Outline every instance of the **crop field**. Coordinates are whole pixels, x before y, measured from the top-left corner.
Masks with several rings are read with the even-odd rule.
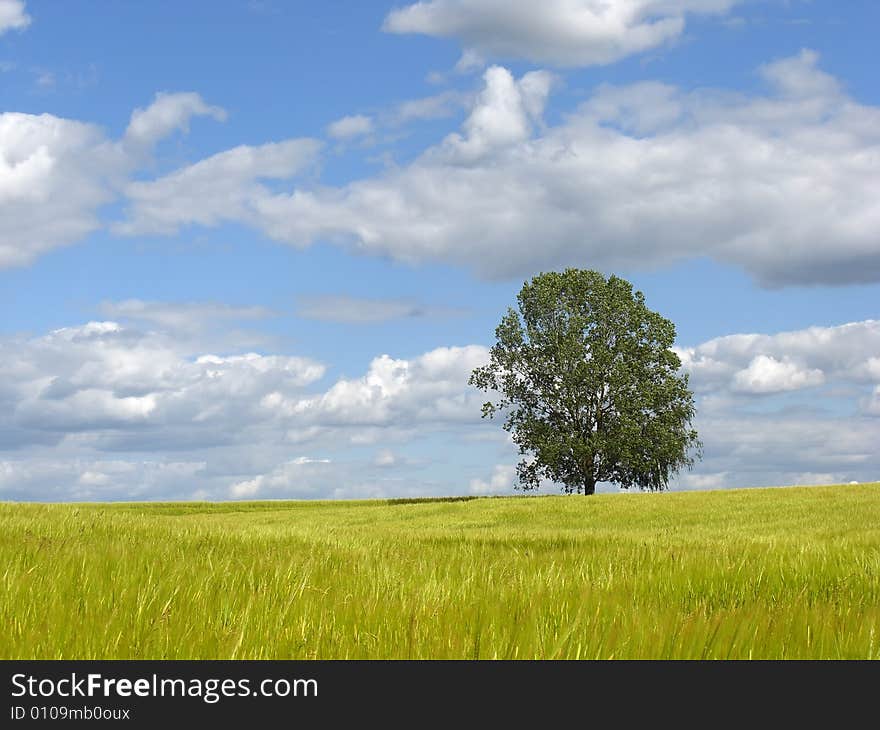
[[[250,659],[435,658],[525,659],[542,658],[780,658],[793,659],[880,658],[880,484],[677,493],[520,497],[417,501],[82,504],[0,504],[0,659],[226,658]]]

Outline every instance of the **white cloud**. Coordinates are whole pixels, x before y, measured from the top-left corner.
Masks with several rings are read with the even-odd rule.
[[[124,160],[95,127],[46,114],[34,115],[9,112],[0,114],[0,268],[26,264],[42,253],[81,238],[99,227],[97,209],[113,199],[114,181],[124,167]]]
[[[403,124],[416,120],[427,120],[444,118],[452,115],[469,99],[468,95],[455,91],[446,91],[431,96],[408,100],[396,105],[390,115],[393,124]]]
[[[129,220],[117,225],[115,229],[128,235],[147,232],[173,234],[184,224],[216,225],[225,221],[254,222],[257,218],[256,205],[270,193],[260,180],[288,180],[313,162],[321,144],[312,139],[292,139],[282,142],[253,146],[241,146],[220,153],[154,181],[129,183],[125,190],[130,203]]]
[[[726,472],[710,473],[692,473],[688,472],[680,475],[678,481],[679,486],[694,490],[715,489],[723,488],[730,475]]]
[[[418,496],[419,492],[394,477],[365,475],[363,468],[351,462],[338,463],[326,458],[300,457],[291,461],[284,462],[264,473],[259,474],[251,479],[232,484],[225,496],[235,499],[379,499],[397,496]],[[386,471],[393,465],[385,464],[379,468]]]
[[[482,54],[472,49],[466,49],[456,63],[454,69],[455,73],[464,74],[483,68],[486,64],[486,61]]]
[[[154,101],[145,109],[138,108],[133,111],[125,136],[126,141],[140,145],[151,145],[175,131],[189,132],[189,121],[196,116],[209,116],[218,121],[225,121],[227,114],[221,107],[208,105],[199,94],[191,92],[181,92],[169,93],[161,92],[155,95]]]
[[[358,379],[341,378],[327,391],[317,396],[294,399],[270,396],[264,403],[266,407],[288,417],[297,417],[311,423],[370,426],[469,422],[480,415],[481,393],[467,389],[466,384],[472,369],[485,363],[488,357],[488,350],[481,346],[472,345],[464,347],[441,347],[411,360],[392,358],[385,354],[373,359],[366,374]]]
[[[828,485],[840,483],[841,479],[837,474],[829,472],[805,472],[795,475],[792,481],[791,485]]]
[[[0,460],[0,496],[5,499],[29,501],[80,501],[186,499],[198,498],[194,485],[203,479],[206,466],[204,462],[156,461],[132,461],[117,459],[71,458],[67,459],[38,457],[29,459]]]
[[[383,30],[394,33],[414,33],[459,39],[465,49],[463,57],[473,66],[471,59],[486,57],[506,59],[524,58],[534,62],[568,66],[585,66],[607,64],[628,56],[667,44],[682,35],[687,15],[718,15],[726,13],[738,0],[545,0],[539,3],[513,3],[506,0],[425,0],[390,12],[384,21]]]
[[[252,479],[239,482],[232,485],[229,490],[229,496],[235,499],[248,499],[280,497],[305,499],[323,496],[326,486],[321,478],[322,473],[326,471],[323,467],[331,463],[329,459],[318,459],[307,457],[299,457],[284,464],[268,474],[258,475]]]
[[[21,0],[0,0],[0,35],[11,29],[23,30],[31,24],[31,18],[26,12],[25,3]]]
[[[0,337],[0,459],[7,459],[15,474],[0,485],[0,498],[48,498],[122,498],[129,494],[141,498],[284,496],[372,496],[418,493],[418,485],[396,482],[398,472],[417,469],[417,462],[388,449],[452,424],[480,426],[478,395],[467,390],[466,381],[472,367],[485,359],[485,347],[441,348],[409,360],[378,357],[363,378],[343,378],[316,392],[314,388],[327,371],[322,364],[298,356],[254,353],[222,355],[193,352],[186,321],[168,320],[163,306],[154,302],[144,306],[123,305],[159,329],[145,332],[109,320],[60,329],[37,338]],[[140,466],[132,466],[132,477],[119,478],[94,464],[109,461],[123,463],[188,463],[204,465],[194,478],[162,481],[162,492],[150,495],[151,481]],[[338,452],[350,461],[352,448],[370,451],[341,471],[326,472],[322,456],[291,462],[276,475],[285,454],[296,444]],[[192,304],[189,311],[212,316],[211,306]],[[307,475],[306,486],[296,486],[294,476]]]
[[[332,241],[364,253],[412,263],[435,261],[471,267],[484,277],[507,278],[570,265],[609,269],[651,267],[687,258],[707,257],[743,268],[763,285],[836,284],[880,281],[880,172],[880,111],[850,99],[835,79],[816,68],[817,56],[810,51],[766,65],[761,72],[773,91],[764,97],[709,90],[690,93],[663,84],[643,83],[625,87],[603,87],[558,125],[546,126],[541,117],[553,77],[539,70],[516,79],[502,67],[491,67],[464,125],[406,165],[338,187],[301,184],[288,193],[265,181],[290,181],[313,162],[321,143],[302,138],[227,150],[155,180],[126,183],[144,153],[131,140],[155,141],[159,135],[185,127],[191,114],[220,112],[188,94],[160,96],[149,109],[136,112],[124,143],[109,142],[95,127],[54,117],[9,113],[0,115],[0,267],[26,264],[42,253],[81,238],[100,226],[98,210],[125,189],[129,216],[114,229],[128,234],[173,233],[188,224],[211,226],[238,221],[295,246]]]
[[[875,416],[880,416],[880,385],[876,385],[870,396],[864,398],[861,402],[861,406],[864,413]]]
[[[880,441],[880,419],[856,415],[836,416],[813,409],[779,410],[768,413],[739,413],[736,409],[704,410],[698,413],[697,427],[704,444],[704,459],[691,474],[683,474],[675,483],[685,487],[702,488],[695,480],[705,474],[724,475],[706,486],[717,487],[779,486],[803,483],[815,483],[816,479],[806,479],[803,474],[821,474],[823,483],[842,483],[852,481],[870,482],[880,480],[880,462],[875,445]]]
[[[443,143],[455,161],[475,161],[485,156],[491,151],[528,140],[532,133],[534,124],[540,122],[552,82],[552,76],[546,72],[540,71],[529,72],[516,81],[507,69],[493,65],[484,74],[485,86],[463,126],[464,135],[452,134]]]
[[[351,115],[339,119],[330,124],[327,129],[328,134],[335,139],[346,140],[369,134],[373,131],[373,121],[370,116],[362,115]]]
[[[276,239],[301,247],[320,240],[336,242],[358,251],[411,263],[437,261],[470,267],[487,278],[510,278],[568,265],[610,269],[652,267],[688,258],[707,257],[743,268],[762,284],[776,286],[811,283],[840,284],[880,280],[880,164],[880,111],[847,98],[832,78],[816,68],[816,54],[805,52],[762,68],[773,93],[767,96],[747,96],[712,90],[688,93],[664,84],[643,83],[625,87],[601,87],[560,125],[545,127],[539,118],[552,78],[538,71],[516,80],[500,66],[486,70],[484,85],[460,133],[451,134],[410,163],[340,187],[297,188],[290,194],[255,191],[240,219]],[[203,216],[198,200],[208,198],[189,181],[172,195],[159,195],[155,211],[135,206],[138,231],[163,230],[165,204],[177,211],[173,222],[218,220],[220,216]],[[144,184],[143,190],[166,185],[162,180]],[[188,201],[178,209],[173,204],[177,198]],[[239,205],[226,206],[235,216]]]
[[[376,358],[363,378],[340,379],[326,391],[312,396],[301,391],[325,375],[325,366],[302,357],[258,354],[187,356],[161,333],[142,333],[108,322],[58,330],[35,340],[10,342],[3,349],[9,364],[0,366],[0,372],[16,403],[10,412],[14,424],[36,430],[103,429],[141,423],[157,428],[201,431],[209,441],[255,424],[279,429],[355,425],[396,425],[405,420],[425,423],[464,420],[480,412],[476,393],[468,394],[464,385],[472,368],[486,360],[485,347],[438,348],[412,360],[392,359],[386,355]]]
[[[873,368],[880,353],[880,321],[870,320],[831,327],[815,327],[769,335],[743,334],[717,338],[679,351],[697,394],[697,416],[695,424],[704,445],[704,459],[690,472],[683,472],[672,481],[675,489],[696,489],[824,483],[869,482],[880,480],[880,418],[880,371]],[[510,458],[514,458],[517,449],[510,444]],[[478,486],[487,486],[492,480],[479,480]],[[797,398],[797,391],[807,388],[802,397]]]
[[[469,484],[469,489],[472,494],[483,495],[491,495],[509,493],[512,491],[516,478],[516,465],[496,465],[493,469],[492,474],[488,481],[478,478],[472,479]]]
[[[327,132],[330,137],[343,142],[370,135],[369,142],[376,142],[375,132],[392,130],[391,140],[399,127],[417,121],[442,119],[453,115],[462,109],[470,107],[475,96],[471,93],[454,90],[447,90],[434,95],[401,101],[382,110],[374,116],[358,115],[346,116],[328,125]]]
[[[175,129],[184,128],[192,114],[205,113],[220,116],[217,108],[208,106],[195,94],[160,94],[148,109],[136,111],[123,142],[111,141],[95,126],[46,114],[34,115],[11,112],[0,113],[0,269],[28,264],[35,258],[53,249],[79,240],[100,227],[99,209],[116,199],[127,178],[143,163],[152,143]]]
[[[509,493],[517,450],[498,422],[480,419],[480,406],[486,395],[466,385],[471,371],[489,357],[485,346],[440,347],[413,358],[376,357],[361,375],[337,377],[325,385],[326,367],[306,358],[271,353],[213,354],[195,349],[176,319],[165,329],[164,307],[155,302],[141,308],[151,332],[107,320],[60,329],[36,338],[0,337],[0,499],[102,499],[383,497],[476,493]],[[834,327],[817,327],[771,335],[737,335],[708,341],[682,352],[698,391],[697,427],[705,445],[705,460],[676,480],[677,488],[708,488],[816,482],[875,481],[880,473],[880,373],[874,369],[880,355],[880,324],[871,320]],[[764,360],[773,362],[765,379],[749,380],[748,398],[737,395],[737,374]],[[823,373],[824,383],[796,402],[792,372]],[[475,477],[474,458],[496,465],[488,475]],[[191,311],[213,316],[211,305],[192,304]]]
[[[758,355],[749,363],[748,367],[736,372],[733,379],[734,389],[740,392],[762,394],[789,391],[819,385],[824,382],[823,370],[802,368],[789,360],[776,360],[773,356],[763,355]]]
[[[743,334],[717,338],[693,347],[678,350],[698,396],[696,425],[704,442],[705,457],[692,474],[682,475],[677,482],[683,487],[694,488],[878,481],[880,477],[880,460],[875,446],[880,437],[880,407],[880,370],[873,369],[880,350],[880,321],[869,320],[832,327],[814,327],[771,335]],[[803,388],[812,388],[807,399],[793,400],[791,394]],[[730,396],[748,394],[746,401]],[[704,482],[705,475],[715,475],[715,479]]]
[[[815,327],[771,335],[739,334],[712,339],[695,347],[676,348],[684,367],[691,375],[691,384],[699,392],[717,392],[728,389],[741,392],[764,394],[794,390],[819,385],[827,381],[861,384],[880,381],[880,368],[876,367],[880,350],[880,320],[868,320],[831,327]]]
[[[195,358],[179,350],[177,344],[160,333],[141,333],[108,321],[57,330],[41,338],[0,342],[4,362],[0,366],[4,387],[0,400],[9,401],[0,420],[0,435],[13,442],[22,440],[21,433],[48,433],[62,439],[66,433],[86,432],[108,445],[125,438],[131,428],[148,444],[147,432],[158,438],[181,439],[181,443],[220,444],[236,437],[236,433],[260,422],[259,400],[269,393],[293,394],[324,376],[324,366],[309,359],[289,356],[249,354],[226,356],[203,354]]]
[[[760,70],[765,79],[783,92],[786,96],[808,100],[812,99],[833,98],[841,93],[841,86],[835,78],[828,74],[817,70],[818,54],[814,51],[804,49],[800,54],[764,65]]]
[[[864,362],[861,368],[861,371],[864,377],[868,379],[880,382],[880,356],[876,357],[868,357]]]

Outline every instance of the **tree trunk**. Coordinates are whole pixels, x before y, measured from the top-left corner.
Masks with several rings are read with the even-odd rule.
[[[592,475],[585,479],[584,484],[584,495],[586,496],[594,494],[596,481]]]

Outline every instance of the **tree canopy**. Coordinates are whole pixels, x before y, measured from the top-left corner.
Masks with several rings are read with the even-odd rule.
[[[519,489],[536,489],[544,478],[562,484],[564,491],[593,494],[598,481],[655,491],[665,489],[671,476],[700,457],[701,444],[691,424],[696,409],[686,373],[680,373],[681,361],[672,349],[676,331],[672,322],[646,307],[643,295],[624,279],[588,270],[570,269],[541,274],[524,284],[517,297],[518,311],[510,307],[496,330],[489,363],[472,371],[469,383],[494,397],[483,405],[483,417],[504,416],[503,424],[524,457],[517,466]]]

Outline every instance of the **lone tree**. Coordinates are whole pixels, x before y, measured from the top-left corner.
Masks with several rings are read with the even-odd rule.
[[[673,323],[646,307],[643,294],[624,279],[587,270],[570,269],[537,275],[518,294],[519,313],[510,307],[495,332],[497,341],[490,351],[490,363],[474,370],[468,382],[481,390],[497,392],[501,399],[483,404],[483,417],[506,416],[502,427],[509,432],[524,458],[517,467],[519,489],[536,489],[543,477],[562,484],[566,493],[594,494],[596,482],[605,481],[652,491],[666,489],[670,476],[700,457],[701,444],[691,423],[696,410],[686,374],[679,373],[681,361],[671,349],[676,334]]]

